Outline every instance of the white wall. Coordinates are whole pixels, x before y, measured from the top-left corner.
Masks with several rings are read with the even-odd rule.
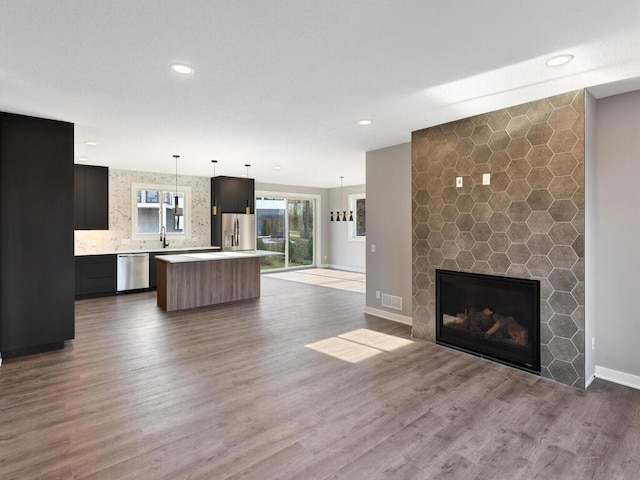
[[[638,302],[640,295],[640,189],[637,184],[640,174],[640,90],[598,100],[596,110],[595,219],[597,224],[594,247],[597,277],[597,302],[595,306],[596,362],[596,376],[614,379],[627,378],[639,382],[636,386],[640,387],[640,320]]]
[[[411,189],[411,143],[406,143],[366,153],[367,205],[367,236],[366,261],[367,267],[366,312],[406,323],[411,323],[412,313],[412,217]],[[376,291],[402,298],[402,311],[381,306],[381,299],[376,298]],[[376,251],[371,251],[371,244],[375,245]]]
[[[595,99],[589,92],[585,92],[585,350],[585,385],[588,386],[594,378],[596,365],[596,352],[592,347],[592,339],[596,334],[597,288],[598,281],[596,266],[597,255],[596,188],[596,149],[597,127],[596,122],[597,116]]]
[[[356,240],[349,240],[349,234],[350,222],[329,222],[330,212],[339,210],[346,211],[349,215],[349,207],[348,198],[349,194],[359,194],[366,193],[365,185],[359,185],[355,186],[345,186],[343,189],[342,202],[342,207],[340,206],[341,198],[340,188],[328,189],[328,205],[324,210],[325,221],[327,221],[329,241],[327,263],[330,267],[340,269],[358,272],[366,272],[366,267],[365,242]],[[369,201],[367,198],[366,211],[367,209],[367,228],[368,230]]]

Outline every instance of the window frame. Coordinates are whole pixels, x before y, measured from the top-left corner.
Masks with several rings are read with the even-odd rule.
[[[176,189],[176,185],[137,183],[131,183],[131,238],[135,240],[148,240],[153,238],[161,233],[140,233],[137,231],[138,221],[138,212],[137,195],[139,190],[154,190],[158,191],[161,200],[166,192],[174,192]],[[191,187],[178,185],[176,190],[184,196],[183,205],[183,232],[166,232],[167,238],[188,239],[191,237],[191,224],[190,213]],[[165,217],[161,208],[158,220],[160,229],[164,225]]]
[[[354,193],[348,195],[348,199],[349,211],[352,211],[354,216],[354,221],[349,223],[349,241],[356,242],[366,242],[366,192],[360,193]],[[357,235],[357,200],[365,199],[365,235]]]

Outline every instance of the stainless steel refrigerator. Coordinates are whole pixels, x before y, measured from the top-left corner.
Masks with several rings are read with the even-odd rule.
[[[222,213],[222,250],[230,251],[255,250],[256,246],[256,223],[254,214],[234,214]]]

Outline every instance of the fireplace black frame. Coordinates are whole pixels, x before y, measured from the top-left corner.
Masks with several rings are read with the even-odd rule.
[[[540,282],[535,280],[437,269],[435,275],[436,311],[436,343],[442,345],[496,361],[539,375],[541,370],[540,359]],[[532,324],[529,330],[529,347],[484,339],[478,335],[473,335],[450,328],[444,327],[443,297],[447,282],[451,281],[466,282],[476,282],[486,288],[492,287],[506,289],[510,287],[529,292],[532,297],[531,304]]]

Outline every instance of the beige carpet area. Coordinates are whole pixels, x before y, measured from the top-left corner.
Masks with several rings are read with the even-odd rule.
[[[283,272],[266,273],[271,277],[292,281],[320,286],[342,290],[355,292],[364,294],[366,291],[366,274],[346,271],[318,268],[307,269]]]

